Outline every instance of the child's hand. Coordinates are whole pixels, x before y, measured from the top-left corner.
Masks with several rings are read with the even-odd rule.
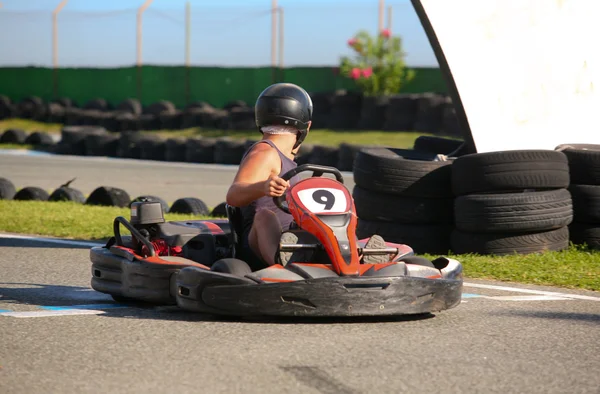
[[[264,187],[264,191],[266,196],[273,197],[278,197],[284,194],[288,187],[290,186],[289,181],[286,181],[276,175],[271,175],[267,181],[265,181]]]

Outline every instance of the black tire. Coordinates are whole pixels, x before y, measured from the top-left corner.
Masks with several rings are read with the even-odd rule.
[[[215,163],[215,145],[217,140],[213,138],[203,138],[199,139],[191,138],[187,140],[185,155],[185,161],[192,163]]]
[[[565,149],[561,151],[567,156],[569,164],[571,181],[572,184],[595,185],[600,185],[600,145],[586,144],[566,144],[558,147]]]
[[[175,113],[176,108],[172,102],[164,100],[161,100],[146,107],[143,111],[144,114],[155,115],[159,115],[165,113]]]
[[[60,187],[53,191],[53,193],[49,196],[48,201],[69,201],[83,204],[85,201],[85,197],[82,192],[76,189],[68,187]]]
[[[429,136],[420,136],[415,140],[414,145],[414,150],[419,151],[437,154],[442,154],[446,155],[458,149],[464,142],[464,141],[445,138]]]
[[[573,223],[569,228],[570,235],[570,239],[573,243],[577,245],[581,245],[586,244],[589,248],[593,249],[600,250],[600,223],[596,224],[577,223]]]
[[[166,145],[165,141],[159,139],[149,138],[142,138],[139,142],[140,155],[140,159],[145,160],[165,161],[166,157]]]
[[[574,216],[574,222],[587,223],[600,223],[600,185],[578,185],[572,184],[568,187],[572,197]]]
[[[404,224],[440,224],[445,223],[449,224],[453,223],[453,217],[454,201],[452,198],[436,199],[405,197],[370,191],[356,186],[353,191],[353,197],[357,214],[360,219],[393,222]]]
[[[150,195],[143,195],[137,197],[130,202],[128,207],[130,208],[133,203],[136,202],[140,202],[144,200],[152,202],[159,202],[161,205],[164,214],[169,212],[169,206],[167,202],[163,199],[159,197]]]
[[[186,157],[187,141],[179,139],[171,138],[173,139],[168,139],[165,143],[165,160],[169,162],[185,162]]]
[[[371,221],[359,219],[356,232],[359,239],[364,239],[376,234],[379,235],[389,242],[404,244],[412,247],[415,253],[422,254],[426,253],[435,254],[444,254],[449,252],[450,248],[450,235],[454,226],[441,224],[431,225],[426,225],[402,224],[379,221]]]
[[[452,197],[451,180],[451,161],[433,161],[436,155],[408,150],[385,148],[368,148],[360,151],[356,157],[353,170],[355,184],[367,190],[410,197],[445,198]]]
[[[330,146],[314,145],[312,152],[311,164],[321,165],[326,166],[335,167],[338,165],[339,155],[339,148]]]
[[[24,99],[19,102],[16,107],[16,115],[21,118],[37,120],[41,120],[44,118],[46,110],[43,100],[39,97],[35,96],[31,96]]]
[[[105,111],[109,109],[109,105],[108,103],[105,99],[99,98],[94,99],[90,100],[84,104],[83,108],[84,110],[101,111]]]
[[[187,198],[181,198],[175,201],[171,206],[169,212],[172,213],[189,214],[199,216],[207,216],[210,214],[209,210],[206,205],[203,201],[197,198],[193,197],[189,197]]]
[[[457,229],[465,232],[488,233],[517,233],[546,231],[561,228],[570,224],[573,220],[573,207],[570,193],[565,188],[551,191],[520,193],[496,194],[472,194],[455,198],[455,224]]]
[[[236,140],[218,139],[215,143],[214,154],[214,159],[215,163],[220,164],[225,164],[236,165],[240,164],[242,157],[245,152],[245,142],[241,140]]]
[[[4,132],[0,138],[0,143],[19,144],[24,144],[27,137],[27,133],[20,129],[9,129]]]
[[[61,139],[58,145],[57,151],[61,154],[82,155],[86,155],[86,149],[85,138],[89,135],[103,135],[108,132],[103,127],[91,126],[67,126],[62,128],[61,133]]]
[[[569,186],[569,167],[566,155],[562,152],[545,150],[521,150],[519,151],[504,151],[465,155],[457,158],[452,166],[452,186],[454,193],[458,196],[473,193],[496,192],[514,192],[526,189],[545,190],[565,188]]]
[[[95,156],[116,157],[120,139],[118,135],[112,134],[91,134],[84,137],[85,151],[85,156]]]
[[[141,115],[142,111],[142,106],[139,100],[130,98],[122,101],[116,108],[117,112],[118,111],[129,113],[135,115]]]
[[[87,205],[114,206],[123,208],[128,206],[131,199],[127,192],[119,188],[102,186],[97,188],[90,194],[85,203]]]
[[[5,178],[0,178],[0,199],[3,200],[12,200],[16,194],[16,189],[13,183],[9,180]]]
[[[45,132],[36,131],[27,136],[25,140],[25,144],[30,144],[36,146],[46,146],[53,145],[54,143],[52,136]]]
[[[248,107],[247,103],[245,101],[241,100],[233,100],[235,101],[231,101],[224,105],[223,109],[226,110],[230,110],[236,108],[244,108]]]
[[[211,271],[230,274],[231,275],[239,276],[243,277],[248,274],[252,273],[250,266],[242,260],[237,259],[233,258],[226,258],[216,261],[211,267]]]
[[[214,208],[213,209],[211,213],[211,217],[217,217],[226,218],[227,216],[226,206],[226,202],[224,202],[219,204]]]
[[[451,241],[453,253],[462,254],[474,253],[486,255],[490,254],[495,255],[523,254],[538,253],[549,251],[557,251],[567,249],[569,245],[569,230],[566,226],[559,229],[543,232],[524,234],[504,233],[492,234],[463,232],[456,229],[452,234]]]
[[[47,201],[49,197],[48,192],[38,187],[25,187],[16,193],[13,198],[14,200],[23,201]]]
[[[408,257],[403,257],[401,261],[402,261],[408,264],[419,265],[434,268],[436,268],[434,264],[429,260],[423,257],[417,256],[406,256]]]

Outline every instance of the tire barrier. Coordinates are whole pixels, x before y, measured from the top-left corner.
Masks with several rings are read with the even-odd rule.
[[[22,201],[47,201],[49,197],[48,192],[38,187],[26,187],[21,189],[14,195],[13,200]]]
[[[131,199],[125,190],[119,188],[102,186],[97,188],[90,194],[85,202],[86,205],[111,206],[122,207],[127,207]]]
[[[82,192],[77,189],[72,188],[64,186],[62,186],[53,191],[53,193],[49,196],[48,201],[68,201],[83,204],[85,203],[85,197]]]
[[[581,245],[585,244],[592,249],[600,250],[600,145],[582,144],[565,144],[556,148],[565,154],[569,163],[570,178],[571,182],[569,188],[572,198],[574,215],[574,219],[569,228],[570,234],[570,239],[574,244]]]
[[[0,137],[0,143],[20,144],[24,144],[28,134],[24,131],[19,129],[7,129]]]
[[[185,198],[181,198],[175,201],[171,206],[169,212],[174,213],[186,214],[199,215],[209,215],[210,213],[209,209],[203,201],[197,198],[193,197],[189,197]]]
[[[3,200],[12,200],[14,197],[16,193],[16,189],[13,183],[9,180],[5,178],[0,178],[0,199]]]
[[[45,122],[58,123],[68,126],[97,126],[112,132],[132,131],[173,130],[197,127],[227,130],[255,130],[254,107],[243,101],[233,101],[221,108],[214,108],[209,103],[199,102],[192,103],[182,108],[176,108],[174,103],[164,100],[143,107],[138,99],[130,98],[114,103],[102,98],[93,99],[80,106],[66,97],[45,103],[40,97],[28,97],[16,103],[5,96],[0,96],[0,120],[15,117]],[[360,92],[340,90],[332,92],[310,92],[315,109],[313,120],[314,127],[347,130],[424,131],[442,135],[461,136],[453,104],[446,95],[434,93],[410,94],[400,94],[381,97],[363,96]]]
[[[386,148],[369,148],[360,150],[356,156],[353,170],[355,185],[353,196],[358,218],[357,234],[359,238],[365,238],[377,234],[391,242],[408,244],[418,253],[446,254],[450,249],[450,238],[453,228],[453,199],[451,185],[451,161],[434,161],[438,155],[418,151]]]

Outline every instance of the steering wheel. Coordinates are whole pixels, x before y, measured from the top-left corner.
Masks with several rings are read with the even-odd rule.
[[[343,177],[341,173],[337,168],[319,165],[311,164],[303,164],[287,172],[280,177],[287,181],[296,175],[300,173],[308,171],[312,171],[313,173],[312,177],[321,177],[324,173],[329,173],[334,175],[337,181],[343,184],[344,182]],[[287,192],[284,192],[284,194],[278,197],[273,197],[274,204],[280,209],[286,213],[290,213],[289,209],[284,203],[286,200]]]

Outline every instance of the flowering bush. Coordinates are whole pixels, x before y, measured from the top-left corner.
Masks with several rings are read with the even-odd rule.
[[[389,29],[385,29],[375,38],[365,31],[361,31],[348,41],[348,45],[356,52],[354,58],[342,57],[340,68],[340,72],[354,80],[366,96],[380,96],[398,93],[405,84],[414,78],[414,71],[406,69],[404,58],[405,54],[401,48],[401,37],[392,37]]]

